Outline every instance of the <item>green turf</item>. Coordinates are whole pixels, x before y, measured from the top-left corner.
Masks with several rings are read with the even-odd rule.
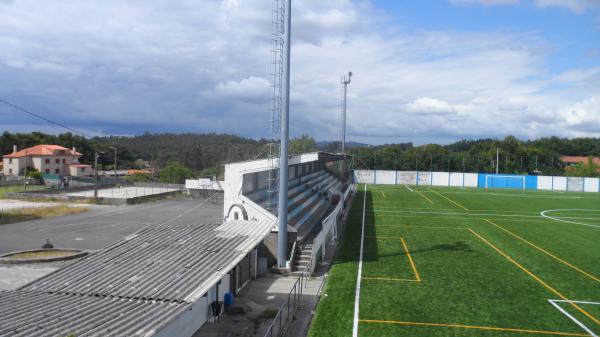
[[[364,198],[366,197],[364,250],[359,313],[359,336],[401,336],[422,337],[453,336],[535,336],[586,335],[585,331],[549,303],[548,299],[600,302],[600,194],[532,191],[418,187],[391,186],[369,185],[365,195],[362,184],[354,200],[346,229],[308,336],[352,336],[355,293],[360,248]],[[600,333],[600,305],[560,303],[559,306],[596,333]],[[494,328],[490,329],[468,328],[464,326]],[[496,328],[521,330],[500,330]]]

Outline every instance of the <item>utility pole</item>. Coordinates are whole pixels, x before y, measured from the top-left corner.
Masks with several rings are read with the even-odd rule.
[[[27,189],[27,183],[28,159],[28,154],[26,150],[25,152],[25,160],[24,177],[24,191],[28,190]]]
[[[496,165],[496,174],[499,174],[499,149],[497,146],[497,150]]]
[[[117,148],[118,147],[114,146],[114,180],[116,184],[117,172]]]
[[[397,153],[394,153],[394,170],[397,171]]]
[[[98,156],[99,156],[97,152],[95,152],[94,157],[94,173],[95,177],[94,192],[94,198],[98,199]]]
[[[282,83],[283,109],[280,120],[280,150],[279,173],[278,213],[278,233],[277,256],[277,265],[279,269],[285,270],[287,259],[287,240],[288,204],[288,153],[289,131],[290,88],[290,83],[291,31],[292,27],[291,18],[291,0],[286,0],[285,3],[284,39],[283,58],[284,71]]]
[[[348,76],[343,76],[341,81],[343,88],[342,114],[342,122],[341,153],[345,155],[345,149],[346,127],[346,121],[347,99],[347,87],[351,82],[352,72],[348,72]]]
[[[465,157],[463,153],[462,164],[462,171],[464,174],[465,170]]]
[[[434,171],[433,170],[432,163],[432,154],[430,154],[430,172]]]

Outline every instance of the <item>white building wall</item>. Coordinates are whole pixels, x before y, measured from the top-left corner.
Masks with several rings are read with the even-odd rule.
[[[269,159],[258,160],[234,163],[225,165],[224,181],[222,185],[224,193],[224,208],[223,215],[226,220],[230,210],[236,205],[242,205],[248,214],[248,220],[254,219],[261,220],[263,219],[276,220],[275,216],[261,207],[257,205],[249,199],[242,195],[243,174],[265,171],[269,169]],[[290,166],[302,163],[315,162],[319,160],[319,153],[315,152],[291,157],[288,162]]]
[[[177,316],[176,319],[152,336],[155,337],[171,337],[175,336],[182,337],[189,337],[191,336],[206,323],[212,321],[212,311],[210,305],[216,298],[216,285],[204,296],[199,298],[192,306],[189,310]],[[229,292],[229,281],[230,283],[229,273],[222,278],[219,288],[219,292],[218,301],[224,302],[224,296],[226,292]]]

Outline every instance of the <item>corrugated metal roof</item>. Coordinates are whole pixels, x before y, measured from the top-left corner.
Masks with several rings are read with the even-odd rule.
[[[180,314],[189,309],[192,304],[171,303],[103,297],[97,297],[85,295],[57,294],[42,292],[14,291],[0,292],[0,337],[62,337],[74,333],[77,337],[92,336],[143,336],[150,335]]]
[[[264,221],[233,221],[224,225],[218,224],[188,225],[172,225],[146,228],[78,262],[57,271],[23,288],[29,290],[82,294],[151,300],[174,301],[192,301],[196,298],[188,298],[189,294],[196,293],[198,288],[210,288],[212,284],[207,286],[211,277],[225,274],[243,258],[249,250],[262,241],[270,231],[272,224]]]
[[[102,250],[36,281],[18,290],[0,293],[0,337],[17,336],[43,336],[54,337],[66,335],[73,332],[78,336],[151,336],[175,317],[190,307],[192,303],[202,296],[245,257],[249,251],[261,242],[271,231],[274,224],[269,221],[245,221],[237,220],[222,224],[182,225],[166,225],[145,228]]]

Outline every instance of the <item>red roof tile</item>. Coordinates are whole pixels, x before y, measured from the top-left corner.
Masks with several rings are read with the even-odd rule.
[[[28,148],[3,156],[5,158],[18,158],[28,156],[46,156],[69,155],[79,157],[83,155],[80,153],[64,147],[56,145],[38,145],[33,147]],[[57,154],[56,151],[65,151],[65,154]]]

